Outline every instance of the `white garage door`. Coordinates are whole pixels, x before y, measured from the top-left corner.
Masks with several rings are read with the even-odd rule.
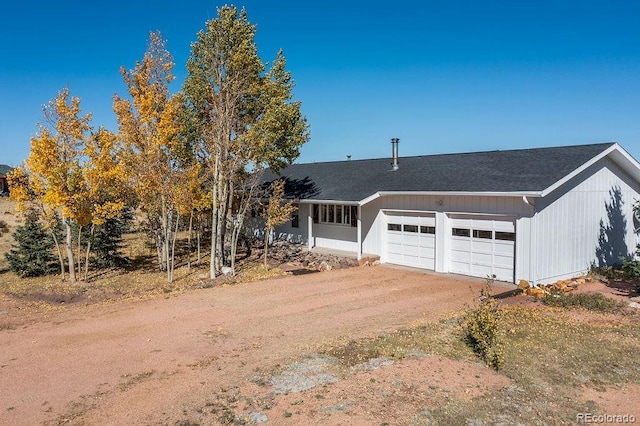
[[[434,270],[435,266],[435,219],[434,215],[424,214],[413,214],[387,213],[387,233],[386,237],[387,256],[386,261],[391,263]]]
[[[514,265],[515,243],[516,238],[514,221],[497,218],[473,218],[461,216],[453,216],[450,221],[452,229],[451,233],[450,272],[481,277],[495,275],[498,280],[513,282],[514,278]]]

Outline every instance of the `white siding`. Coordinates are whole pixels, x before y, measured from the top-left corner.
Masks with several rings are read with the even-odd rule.
[[[637,237],[633,231],[632,207],[634,202],[640,198],[640,186],[614,163],[604,158],[546,197],[535,202],[536,213],[531,222],[532,232],[529,250],[531,262],[529,266],[529,281],[536,283],[546,283],[583,274],[588,271],[592,264],[599,265],[598,254],[602,248],[611,254],[606,263],[616,263],[619,255],[626,255],[635,252]],[[619,209],[615,202],[615,193],[619,194]],[[602,231],[605,237],[604,241],[598,241]],[[527,247],[519,246],[521,250],[526,251]]]
[[[339,225],[313,224],[313,246],[326,248],[330,249],[357,252],[357,228],[347,225]]]
[[[533,209],[525,203],[521,197],[456,196],[416,196],[394,195],[381,197],[363,206],[363,252],[380,255],[383,251],[383,242],[381,238],[385,231],[386,222],[381,210],[394,211],[423,211],[436,213],[436,227],[442,226],[445,219],[439,214],[450,213],[467,213],[509,215],[516,218],[532,215]],[[443,248],[446,253],[444,242],[436,241],[436,245]],[[437,259],[436,270],[442,270],[443,266]]]
[[[293,228],[291,219],[281,226],[276,227],[275,234],[275,238],[301,244],[307,242],[308,230],[308,206],[303,204],[304,205],[299,205],[299,207],[292,215],[298,214],[298,228]]]

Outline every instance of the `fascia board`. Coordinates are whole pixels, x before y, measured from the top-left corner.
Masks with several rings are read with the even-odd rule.
[[[588,161],[574,171],[542,191],[542,197],[546,196],[600,160],[608,156],[616,163],[620,165],[624,170],[640,182],[640,164],[617,143],[614,143],[613,145]]]

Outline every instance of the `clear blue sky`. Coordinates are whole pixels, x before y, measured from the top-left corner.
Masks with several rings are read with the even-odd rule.
[[[295,93],[311,126],[311,141],[303,147],[300,162],[340,160],[350,153],[353,159],[390,156],[390,137],[400,137],[400,156],[409,155],[550,146],[617,141],[640,161],[640,1],[447,1],[346,2],[330,0],[248,1],[235,4],[246,7],[250,21],[257,25],[257,44],[263,60],[271,60],[282,47],[297,86]],[[203,0],[167,1],[134,0],[90,1],[13,1],[3,6],[0,16],[0,164],[18,165],[28,156],[30,139],[37,131],[35,123],[42,120],[42,106],[68,85],[72,95],[80,97],[83,110],[94,114],[93,125],[116,130],[112,101],[113,93],[127,94],[118,67],[132,68],[145,51],[149,31],[160,29],[176,62],[174,91],[180,90],[192,41],[221,4]]]

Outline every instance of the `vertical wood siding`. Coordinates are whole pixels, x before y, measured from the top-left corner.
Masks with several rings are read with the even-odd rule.
[[[632,254],[638,241],[633,229],[632,205],[640,198],[640,186],[614,163],[607,159],[603,159],[543,199],[536,201],[536,212],[531,224],[533,234],[531,252],[534,267],[530,270],[530,281],[537,283],[548,283],[586,273],[592,265],[599,265],[598,254],[603,251],[611,254],[607,263],[614,263],[618,261],[618,256]],[[619,197],[619,209],[617,208],[616,197]]]

